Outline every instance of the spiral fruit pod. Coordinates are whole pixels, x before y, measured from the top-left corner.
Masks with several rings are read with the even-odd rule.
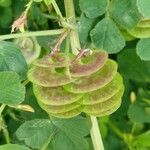
[[[114,60],[108,59],[108,54],[104,51],[93,51],[92,54],[75,61],[74,63],[70,63],[74,58],[75,56],[70,55],[70,59],[65,60],[65,54],[61,53],[58,54],[57,57],[51,57],[47,56],[37,60],[34,62],[32,67],[28,73],[28,78],[33,84],[33,90],[36,97],[37,101],[41,108],[45,110],[50,116],[61,118],[68,118],[73,117],[83,112],[90,115],[97,116],[101,116],[108,115],[112,113],[117,110],[121,103],[121,99],[124,91],[123,81],[121,75],[117,71],[117,64]],[[69,73],[67,72],[69,68]]]
[[[27,64],[31,64],[33,61],[39,57],[41,50],[41,48],[37,41],[35,37],[27,37],[23,38],[19,38],[14,41],[20,48],[22,53],[26,60]]]
[[[130,30],[128,30],[129,34],[130,34],[135,37],[138,38],[149,38],[150,36],[150,18],[145,18],[141,19],[141,20],[137,25],[136,27]]]

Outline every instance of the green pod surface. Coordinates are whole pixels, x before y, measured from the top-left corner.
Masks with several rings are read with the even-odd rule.
[[[101,69],[95,73],[89,76],[83,77],[82,77],[71,83],[66,85],[64,85],[64,88],[68,91],[74,93],[87,93],[98,89],[103,87],[109,83],[113,79],[117,72],[117,63],[114,61],[109,59]]]
[[[150,28],[150,19],[143,19],[145,20],[141,20],[138,24],[137,27],[144,28]]]
[[[122,29],[121,31],[120,29],[121,33],[126,41],[132,41],[136,39],[135,37],[130,34],[130,33],[125,30]]]
[[[51,113],[55,114],[60,113],[64,113],[75,109],[80,107],[81,105],[81,101],[83,100],[78,101],[80,102],[75,102],[70,104],[64,105],[59,106],[49,105],[43,103],[39,100],[37,100],[39,105],[41,105],[39,106],[47,112],[47,113]]]
[[[97,112],[99,113],[90,113],[90,115],[98,117],[106,116],[111,114],[117,110],[120,106],[121,104],[121,100],[117,102],[116,101],[115,105],[108,109],[101,112],[102,113]]]
[[[55,114],[51,113],[48,113],[49,115],[54,117],[67,119],[70,118],[74,117],[80,114],[81,112],[79,109],[75,109],[64,113],[59,113]]]
[[[133,36],[137,38],[149,38],[150,36],[150,27],[144,28],[138,27],[133,28],[135,29],[129,30],[127,31]]]
[[[65,58],[65,54],[63,53],[59,53],[55,56],[46,56],[35,61],[32,63],[36,66],[46,68],[59,68],[66,67],[66,64],[70,65],[70,59],[69,61],[69,62],[66,62]],[[71,60],[72,57],[73,59],[73,55],[70,54],[69,56]]]
[[[112,81],[102,88],[99,89],[92,92],[90,92],[84,95],[83,100],[83,105],[90,105],[97,104],[103,102],[107,100],[116,94],[121,88],[123,84],[123,80],[120,74],[118,73],[117,73]]]
[[[83,112],[87,112],[86,113],[91,115],[93,114],[97,114],[102,116],[103,115],[102,113],[106,111],[106,112],[110,110],[113,112],[112,107],[119,103],[120,103],[121,99],[123,95],[124,89],[123,84],[122,87],[119,92],[107,100],[103,102],[97,104],[91,105],[84,105],[83,110]]]
[[[44,87],[37,85],[33,84],[33,89],[34,93],[37,98],[38,99],[43,103],[49,105],[59,106],[66,105],[76,102],[84,95],[82,94],[77,94],[71,93],[65,90],[62,86],[56,87]]]
[[[38,67],[35,66],[31,68],[28,72],[28,77],[29,81],[33,82],[35,84],[45,87],[55,87],[67,84],[74,81],[76,79],[71,79],[70,77],[66,75],[65,71],[62,71],[58,72],[54,69],[50,68],[46,68]]]
[[[93,54],[86,57],[82,57],[79,61],[74,64],[70,66],[70,73],[72,77],[79,77],[88,76],[96,72],[103,67],[106,62],[108,58],[108,54],[104,51],[94,51]]]

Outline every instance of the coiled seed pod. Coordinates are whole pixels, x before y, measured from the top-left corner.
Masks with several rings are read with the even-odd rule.
[[[38,58],[40,54],[41,48],[36,39],[37,38],[32,37],[28,38],[30,37],[26,37],[24,38],[19,38],[16,40],[15,41],[15,42],[20,48],[22,52],[22,53],[24,56],[26,60],[27,64],[31,64],[34,60]]]
[[[91,115],[98,116],[108,115],[114,112],[120,106],[123,93],[124,89],[123,82],[122,78],[118,72],[117,74],[117,64],[114,60],[108,59],[107,53],[103,51],[93,51],[93,54],[80,59],[73,63],[71,63],[73,56],[71,55],[67,66],[66,67],[65,55],[60,53],[57,58],[50,58],[47,56],[34,62],[34,66],[29,70],[28,75],[28,79],[33,83],[33,87],[34,93],[41,108],[43,108],[50,116],[54,116],[60,118],[68,118],[73,117],[83,112]],[[66,70],[68,66],[70,70],[70,76],[67,75]]]
[[[150,37],[150,19],[142,19],[135,28],[134,28],[130,30],[127,31],[133,36],[137,38],[146,38]]]

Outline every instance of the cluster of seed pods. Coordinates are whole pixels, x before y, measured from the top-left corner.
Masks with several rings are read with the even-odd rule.
[[[124,91],[123,81],[121,75],[117,71],[117,64],[114,60],[108,59],[108,54],[104,51],[99,51],[93,51],[93,53],[85,57],[83,57],[73,63],[69,63],[74,59],[75,56],[70,56],[70,59],[65,59],[65,53],[60,53],[55,57],[51,57],[47,56],[35,61],[28,73],[28,79],[33,83],[33,87],[34,93],[41,108],[45,110],[50,116],[61,118],[68,118],[73,117],[83,112],[90,115],[97,116],[101,116],[108,115],[114,112],[119,107],[121,103],[121,99]]]

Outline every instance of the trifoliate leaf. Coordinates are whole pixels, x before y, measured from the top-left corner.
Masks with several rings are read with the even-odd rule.
[[[116,53],[120,51],[125,45],[125,41],[118,28],[114,22],[110,19],[108,18],[104,18],[106,19],[101,20],[90,33],[93,44],[98,48],[104,49],[105,50],[109,53]]]
[[[63,119],[52,119],[52,122],[58,127],[61,132],[61,135],[60,132],[56,135],[56,139],[54,139],[53,145],[56,149],[57,150],[61,149],[65,150],[65,148],[69,149],[72,148],[74,150],[83,150],[83,149],[87,150],[88,148],[88,144],[84,136],[88,135],[90,130],[91,126],[90,122],[85,118],[81,117],[76,117],[74,118],[65,120]],[[64,148],[61,148],[60,144],[58,143],[63,142],[63,144]]]
[[[114,20],[120,25],[126,29],[130,29],[136,26],[140,19],[140,15],[138,11],[137,12],[136,4],[136,0],[113,0],[111,4],[111,14]]]
[[[10,71],[3,71],[5,72],[0,72],[0,103],[3,103],[9,105],[15,105],[19,104],[24,101],[25,93],[25,88],[20,82],[19,75],[17,73]]]
[[[26,144],[27,145],[33,148],[40,149],[48,138],[55,132],[54,127],[50,120],[46,119],[33,119],[35,120],[27,121],[24,123],[17,129],[16,134],[17,138],[21,141],[24,141]]]
[[[104,14],[106,10],[107,4],[107,0],[91,0],[93,1],[89,0],[84,1],[86,0],[80,0],[79,3],[81,10],[85,13],[87,17],[91,18],[95,18]]]
[[[21,53],[20,49],[15,45],[14,44],[14,43],[4,41],[0,41],[0,71],[13,71],[19,74],[21,79],[25,79],[26,78],[27,66],[27,65],[23,56]]]
[[[141,39],[138,43],[136,49],[138,50],[136,51],[139,57],[143,60],[148,61],[149,60],[150,62],[150,38],[145,38],[147,39]]]
[[[4,144],[6,145],[1,145],[0,148],[0,150],[30,150],[30,149],[24,146],[16,144]]]
[[[140,13],[141,13],[143,17],[150,18],[150,9],[149,8],[150,4],[150,0],[137,0],[137,6]]]

